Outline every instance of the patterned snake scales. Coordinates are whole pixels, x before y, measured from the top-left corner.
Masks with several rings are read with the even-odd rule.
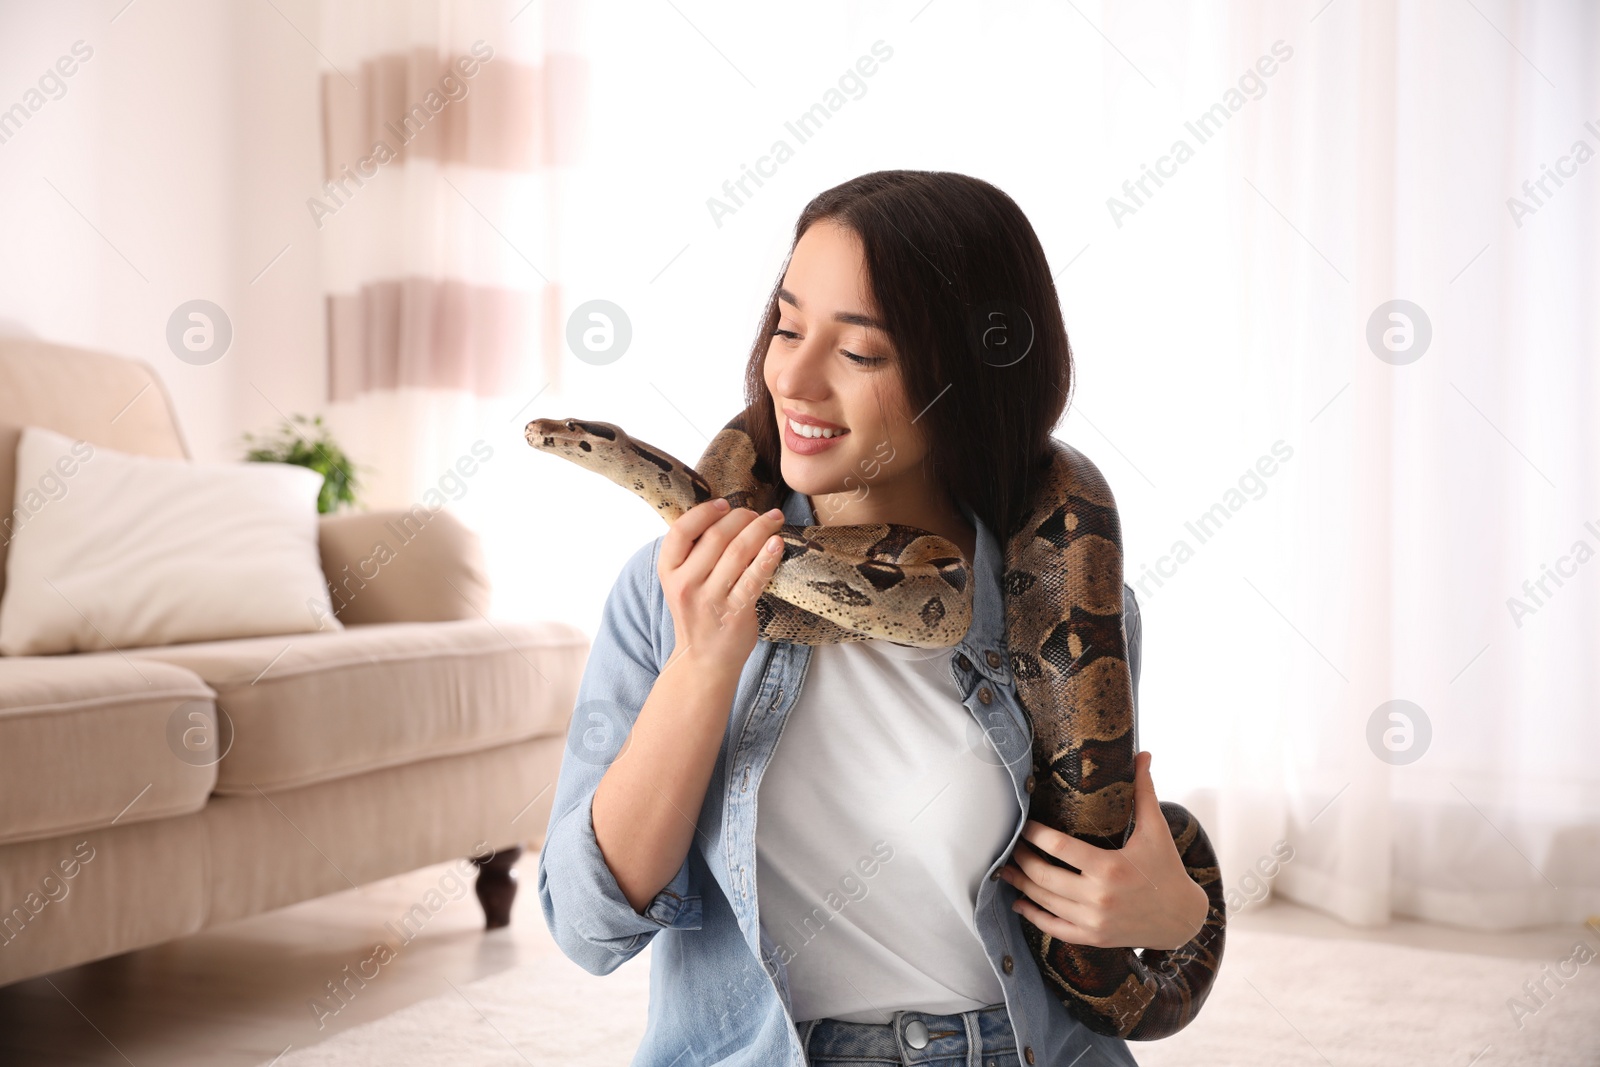
[[[1101,848],[1119,848],[1132,828],[1135,722],[1122,612],[1123,571],[1119,517],[1108,484],[1087,457],[1055,439],[1025,521],[1005,546],[1003,582],[1007,641],[1013,677],[1033,730],[1033,768],[1039,784],[1031,794],[1030,817]],[[965,637],[972,616],[971,568],[954,544],[923,530],[892,524],[782,526],[783,557],[757,604],[761,639],[815,645],[883,638],[920,647],[950,647]],[[1218,861],[1200,822],[1178,804],[1162,802],[1160,808],[1190,877],[1204,887],[1211,907],[1196,938],[1175,951],[1085,947],[1058,940],[1022,917],[1024,936],[1046,982],[1073,1015],[1098,1033],[1145,1041],[1171,1035],[1196,1016],[1214,981],[1225,943],[1225,911]],[[717,496],[761,513],[779,504],[777,489],[763,476],[740,413],[715,436],[695,468],[632,438],[613,424],[572,419],[535,419],[525,427],[529,444],[603,475],[652,504],[669,524],[694,505]]]

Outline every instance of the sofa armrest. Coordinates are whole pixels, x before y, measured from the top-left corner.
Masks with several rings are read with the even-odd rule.
[[[406,511],[378,511],[325,516],[320,520],[319,541],[321,560],[336,617],[345,625],[419,621],[445,621],[481,617],[489,608],[490,585],[478,536],[445,508],[432,511],[419,504]]]

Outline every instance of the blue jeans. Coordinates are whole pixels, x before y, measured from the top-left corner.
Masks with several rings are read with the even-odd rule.
[[[956,1014],[942,1015],[905,1010],[895,1012],[891,1023],[879,1024],[848,1022],[828,1018],[799,1022],[797,1026],[808,1064],[830,1067],[888,1067],[894,1065],[925,1067],[1020,1067],[1015,1038],[1004,1003]]]

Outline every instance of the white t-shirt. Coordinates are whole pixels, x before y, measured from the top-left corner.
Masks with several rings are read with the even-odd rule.
[[[923,649],[876,640],[815,646],[798,698],[785,723],[774,755],[761,780],[757,800],[757,893],[760,921],[787,967],[794,1018],[884,1023],[896,1009],[953,1014],[1004,1002],[1003,990],[975,930],[977,890],[1015,831],[1021,809],[1009,774],[971,712],[961,702],[951,667],[955,649]]]

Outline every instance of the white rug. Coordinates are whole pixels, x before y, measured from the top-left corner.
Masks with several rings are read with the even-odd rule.
[[[1600,1067],[1600,958],[1592,959],[1560,987],[1547,978],[1543,1006],[1516,1024],[1506,1002],[1515,996],[1532,1005],[1522,986],[1555,971],[1561,960],[1518,960],[1439,952],[1374,943],[1288,936],[1231,930],[1222,974],[1198,1020],[1170,1040],[1131,1044],[1142,1067],[1366,1067],[1415,1064],[1433,1067],[1500,1067],[1511,1064],[1557,1067]],[[370,1064],[406,1067],[626,1067],[643,1033],[648,995],[648,949],[612,974],[598,979],[558,956],[477,981],[276,1060],[276,1067]]]

